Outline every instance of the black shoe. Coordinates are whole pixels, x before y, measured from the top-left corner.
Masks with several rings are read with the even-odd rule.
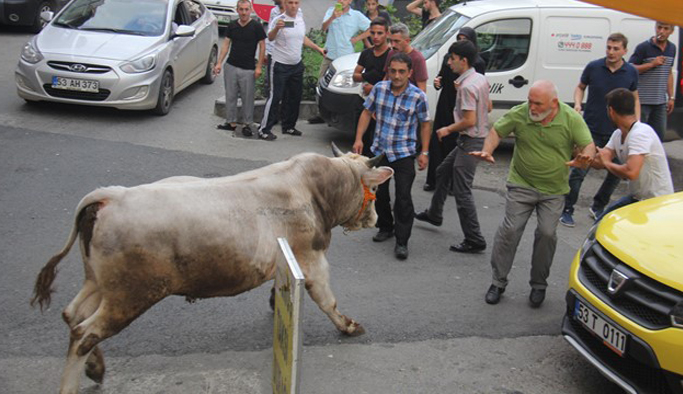
[[[415,213],[415,218],[416,220],[429,223],[435,226],[441,226],[442,224],[442,220],[436,220],[431,218],[428,213],[428,209],[424,211],[419,213]]]
[[[242,132],[243,136],[247,137],[251,137],[253,136],[253,132],[249,126],[245,126],[242,128]]]
[[[501,295],[505,292],[505,288],[501,288],[496,286],[492,284],[488,290],[486,294],[485,299],[486,303],[491,304],[496,304],[500,301]]]
[[[383,242],[389,239],[394,236],[394,235],[393,231],[384,231],[381,230],[371,239],[375,242]]]
[[[486,244],[481,245],[473,244],[466,240],[461,243],[457,245],[451,245],[449,249],[454,252],[463,253],[478,253],[486,249]]]
[[[270,133],[259,133],[259,139],[260,139],[268,141],[273,141],[277,138],[274,134]]]
[[[215,127],[218,129],[230,131],[234,131],[236,130],[236,126],[232,126],[231,124],[226,122],[226,123],[218,125]]]
[[[320,116],[315,116],[309,119],[308,118],[308,123],[311,124],[318,124],[325,123],[325,120]]]
[[[545,289],[538,289],[532,288],[529,297],[530,306],[534,308],[536,308],[540,307],[543,302],[544,302],[546,291]]]
[[[290,128],[292,129],[287,129],[282,131],[283,135],[284,134],[295,136],[302,136],[302,132],[294,128]]]
[[[408,258],[408,250],[407,245],[404,245],[396,244],[394,251],[395,257],[400,260],[404,260]]]
[[[427,183],[425,183],[423,187],[423,190],[426,191],[433,191],[435,190],[435,186],[431,184]]]

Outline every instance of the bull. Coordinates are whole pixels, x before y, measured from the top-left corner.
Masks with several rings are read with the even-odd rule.
[[[78,237],[84,266],[84,282],[82,288],[61,314],[70,330],[70,342],[60,388],[62,394],[78,393],[82,371],[95,382],[102,383],[105,370],[104,357],[97,344],[121,331],[153,305],[170,295],[180,295],[192,299],[236,295],[254,288],[274,278],[279,250],[277,237],[286,237],[305,275],[305,286],[310,296],[341,332],[351,336],[361,335],[365,331],[359,323],[340,313],[329,283],[329,269],[325,254],[330,245],[332,229],[338,225],[350,230],[373,227],[377,218],[374,207],[374,196],[377,186],[394,175],[390,167],[374,167],[382,157],[369,158],[351,153],[344,154],[333,144],[334,159],[311,153],[294,156],[289,160],[232,176],[218,178],[172,177],[153,183],[129,188],[117,186],[100,188],[86,195],[76,207],[74,224],[64,248],[49,260],[37,277],[31,306],[39,305],[41,310],[49,306],[57,265],[68,253]]]

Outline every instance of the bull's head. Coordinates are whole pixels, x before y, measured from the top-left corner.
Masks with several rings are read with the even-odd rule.
[[[353,165],[360,175],[360,182],[362,189],[363,200],[356,214],[348,221],[342,224],[346,230],[353,231],[363,228],[371,228],[375,226],[377,219],[377,215],[375,209],[375,194],[378,186],[386,181],[393,176],[394,172],[392,168],[384,166],[380,167],[375,167],[384,159],[384,154],[369,158],[361,155],[350,153],[345,154],[332,142],[332,150],[335,157],[343,157],[347,159],[349,163]]]

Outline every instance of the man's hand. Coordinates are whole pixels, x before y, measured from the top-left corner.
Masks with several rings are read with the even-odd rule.
[[[427,168],[428,164],[428,156],[424,154],[419,154],[418,157],[418,170],[421,171],[425,170]]]
[[[284,19],[280,18],[276,23],[274,27],[274,29],[278,31],[285,27],[285,23]]]
[[[439,76],[435,78],[433,84],[436,89],[441,89],[441,83],[442,77]]]
[[[451,134],[448,128],[449,127],[442,127],[437,130],[436,134],[440,142],[443,138]]]
[[[354,143],[353,147],[352,149],[354,153],[358,154],[362,154],[364,144],[363,144],[362,140],[356,140]]]
[[[369,95],[372,90],[372,87],[373,89],[374,85],[368,83],[364,83],[362,87],[363,88],[363,92],[365,96]]]
[[[343,10],[339,10],[335,9],[332,14],[332,20],[336,19],[342,16],[343,14]]]
[[[660,66],[664,64],[665,62],[665,57],[661,55],[659,56],[657,56],[651,63],[655,65],[656,66]]]
[[[469,152],[468,154],[479,159],[486,161],[492,164],[495,164],[495,160],[491,154],[487,152],[483,151],[472,151],[474,152]]]
[[[579,168],[584,169],[588,168],[592,162],[594,158],[584,154],[579,153],[570,161],[565,163],[567,166]]]
[[[221,62],[217,62],[217,63],[214,67],[213,71],[214,75],[216,75],[220,74],[221,70],[222,70],[222,66]]]
[[[260,66],[256,66],[254,74],[256,80],[257,79],[261,76],[262,72],[262,68]]]
[[[577,113],[581,114],[582,112],[582,105],[581,103],[577,103],[574,105],[574,109]]]
[[[671,115],[670,114],[673,112],[675,102],[673,101],[675,100],[668,100],[666,106],[667,114]]]

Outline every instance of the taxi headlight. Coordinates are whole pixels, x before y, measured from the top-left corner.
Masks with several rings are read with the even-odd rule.
[[[683,328],[683,301],[679,301],[670,312],[671,320],[673,326],[679,328]]]
[[[358,86],[360,82],[355,82],[353,79],[353,70],[348,70],[340,72],[334,76],[330,83],[332,86],[342,88],[349,88]]]
[[[582,261],[586,254],[596,242],[596,235],[597,229],[599,222],[594,224],[587,234],[586,238],[583,243],[580,250],[579,261]]]
[[[122,64],[120,68],[123,71],[130,74],[135,73],[141,73],[146,72],[151,70],[155,67],[156,63],[157,54],[155,53],[143,56],[135,60]]]
[[[21,55],[21,59],[31,64],[35,64],[43,60],[43,56],[35,44],[35,40],[31,40],[24,45]]]

